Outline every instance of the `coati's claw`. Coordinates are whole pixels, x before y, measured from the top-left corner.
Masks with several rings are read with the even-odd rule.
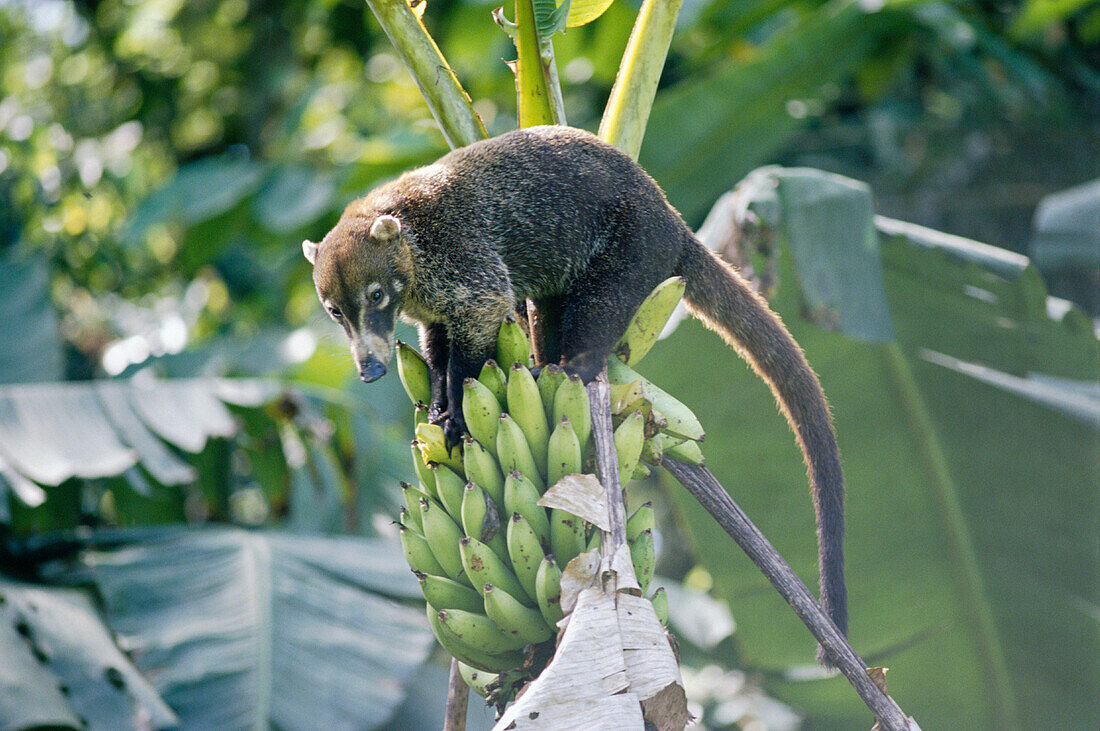
[[[462,438],[466,431],[466,427],[461,414],[456,417],[446,413],[443,413],[440,423],[443,429],[445,441],[445,445],[448,451],[461,444]]]
[[[442,403],[434,401],[429,405],[428,416],[429,423],[436,424],[442,424],[445,414],[445,409]]]

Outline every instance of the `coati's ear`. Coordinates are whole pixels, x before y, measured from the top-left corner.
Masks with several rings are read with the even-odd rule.
[[[304,256],[312,265],[315,261],[318,244],[307,239],[302,242],[302,248]]]
[[[391,215],[381,215],[373,223],[370,230],[370,236],[377,241],[384,243],[392,240],[396,238],[400,235],[401,227],[400,221],[395,217]]]

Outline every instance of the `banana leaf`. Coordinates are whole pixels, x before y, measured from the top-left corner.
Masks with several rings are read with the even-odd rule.
[[[0,384],[59,379],[65,374],[57,320],[49,295],[48,267],[43,258],[20,259],[7,252],[0,256],[0,322],[0,344],[6,344],[0,350]]]
[[[141,719],[151,727],[175,726],[173,712],[183,728],[372,728],[384,723],[404,700],[410,682],[434,645],[418,604],[404,601],[420,594],[394,541],[312,537],[228,529],[193,530],[156,529],[97,532],[78,566],[50,573],[53,582],[93,586],[103,612],[97,616],[85,594],[69,589],[0,585],[8,600],[0,609],[30,616],[36,643],[49,657],[36,663],[25,637],[0,635],[5,677],[25,667],[31,670],[0,686],[0,728],[18,728],[42,722],[73,728],[81,715],[100,728],[127,728]],[[66,621],[40,622],[47,605],[54,616],[65,610]],[[105,676],[126,695],[109,686],[102,692],[105,663],[120,670]],[[71,689],[67,693],[55,691],[61,681]],[[134,660],[132,669],[119,648]]]
[[[897,339],[883,342],[860,341],[804,320],[807,266],[828,281],[865,241],[827,236],[831,219],[802,216],[794,227],[782,219],[775,229],[782,246],[776,307],[806,352],[832,403],[847,480],[847,566],[854,646],[871,665],[888,666],[890,693],[925,728],[1095,728],[1100,726],[1100,669],[1095,662],[1096,646],[1096,499],[1100,466],[1100,403],[1095,386],[1100,349],[1090,321],[1068,303],[1049,297],[1034,267],[1022,256],[889,219],[874,218],[882,272],[843,280],[851,298],[881,287]],[[816,584],[816,545],[812,511],[799,452],[766,387],[715,337],[692,321],[654,348],[644,365],[646,374],[693,407],[708,431],[703,448],[709,467],[810,586]],[[830,729],[869,727],[872,719],[843,679],[823,677],[813,663],[812,641],[800,622],[712,520],[685,492],[670,484],[692,542],[738,622],[737,651],[745,666],[766,672],[768,691],[808,715],[808,727]],[[811,252],[800,239],[816,234],[830,245]],[[805,194],[806,177],[797,186],[778,185],[778,195]],[[836,183],[822,173],[817,185],[825,192]]]

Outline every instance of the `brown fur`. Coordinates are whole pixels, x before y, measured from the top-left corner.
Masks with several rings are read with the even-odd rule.
[[[476,376],[485,360],[493,355],[496,332],[502,319],[528,299],[534,301],[545,331],[544,357],[589,381],[594,378],[645,296],[666,277],[677,273],[687,280],[686,296],[692,312],[734,346],[770,385],[795,433],[807,463],[818,521],[823,604],[841,631],[846,631],[847,619],[843,571],[843,481],[832,423],[821,387],[796,343],[777,317],[739,275],[700,244],[654,182],[634,161],[588,133],[564,127],[535,127],[470,145],[382,186],[349,206],[338,223],[319,245],[304,244],[322,302],[339,309],[355,351],[359,323],[379,338],[391,333],[397,312],[421,324],[421,342],[432,376],[432,416],[454,441],[462,429],[462,381]],[[389,353],[356,353],[364,380],[373,380]],[[363,293],[374,281],[384,286],[386,306],[365,304]]]

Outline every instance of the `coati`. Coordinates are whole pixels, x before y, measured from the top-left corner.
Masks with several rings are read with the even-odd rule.
[[[656,285],[674,274],[685,278],[688,310],[725,338],[770,385],[805,454],[817,518],[823,607],[841,632],[846,634],[847,614],[843,567],[843,479],[830,413],[819,382],[789,332],[760,296],[730,267],[700,243],[651,178],[631,158],[586,132],[558,125],[522,129],[455,150],[433,164],[407,173],[351,203],[321,243],[303,242],[320,300],[331,317],[344,327],[363,382],[382,377],[392,354],[395,319],[399,314],[419,325],[422,349],[431,373],[430,420],[442,425],[452,443],[464,429],[461,405],[463,379],[477,376],[484,362],[494,355],[497,330],[504,318],[526,300],[533,300],[545,325],[545,361],[558,363],[587,382],[596,377],[642,301]]]

